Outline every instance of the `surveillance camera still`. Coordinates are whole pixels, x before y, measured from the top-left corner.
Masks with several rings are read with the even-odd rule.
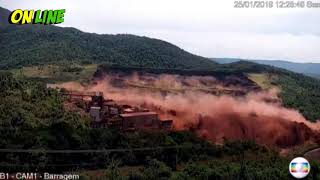
[[[297,179],[320,180],[320,0],[114,0],[0,0],[0,180],[192,180],[274,180]]]

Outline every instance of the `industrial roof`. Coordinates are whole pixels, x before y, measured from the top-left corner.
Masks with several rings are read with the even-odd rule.
[[[74,91],[68,91],[61,93],[64,95],[79,96],[103,96],[103,92],[90,92]]]
[[[120,114],[121,117],[131,117],[138,116],[153,115],[157,115],[157,113],[155,112],[137,112],[133,113],[130,113]]]

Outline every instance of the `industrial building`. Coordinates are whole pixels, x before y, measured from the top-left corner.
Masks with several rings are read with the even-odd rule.
[[[129,105],[119,105],[114,101],[110,99],[105,99],[102,92],[82,92],[70,91],[66,91],[61,94],[71,101],[75,100],[79,101],[83,101],[85,104],[84,110],[90,115],[91,119],[91,127],[96,128],[117,128],[124,131],[149,130],[171,130],[173,121],[171,120],[161,120],[156,112],[153,112],[143,108],[133,107]]]

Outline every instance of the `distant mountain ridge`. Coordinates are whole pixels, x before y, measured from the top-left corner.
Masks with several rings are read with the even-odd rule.
[[[249,61],[260,64],[268,65],[285,69],[295,72],[300,73],[311,76],[319,78],[320,76],[320,63],[297,63],[288,61],[278,60],[250,60],[231,58],[210,58],[214,61],[221,64],[225,64],[240,61],[242,60]]]
[[[8,17],[10,11],[0,7],[0,37],[1,41],[0,46],[0,69],[8,69],[41,64],[64,63],[81,63],[118,64],[136,67],[165,68],[180,68],[184,69],[195,68],[208,68],[213,67],[217,64],[207,58],[192,54],[172,44],[161,40],[125,34],[114,35],[87,33],[81,31],[74,28],[64,28],[51,25],[12,25],[8,23]]]

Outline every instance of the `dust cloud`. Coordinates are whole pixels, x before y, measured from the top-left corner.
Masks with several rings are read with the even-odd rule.
[[[320,142],[319,130],[320,126],[318,123],[312,123],[306,120],[298,111],[286,108],[281,105],[281,101],[278,97],[279,90],[273,89],[267,91],[257,90],[253,91],[249,90],[243,95],[239,96],[228,93],[231,91],[247,91],[246,86],[232,83],[221,82],[213,77],[189,76],[190,77],[175,75],[141,75],[135,74],[128,76],[121,76],[109,74],[89,87],[77,87],[73,84],[62,84],[62,87],[69,89],[85,91],[100,91],[104,93],[105,98],[112,99],[120,103],[147,108],[158,113],[161,119],[173,119],[175,130],[190,130],[195,132],[199,135],[213,142],[218,143],[226,139],[251,139],[261,144],[274,145],[280,147],[287,147],[302,144],[306,142]]]

